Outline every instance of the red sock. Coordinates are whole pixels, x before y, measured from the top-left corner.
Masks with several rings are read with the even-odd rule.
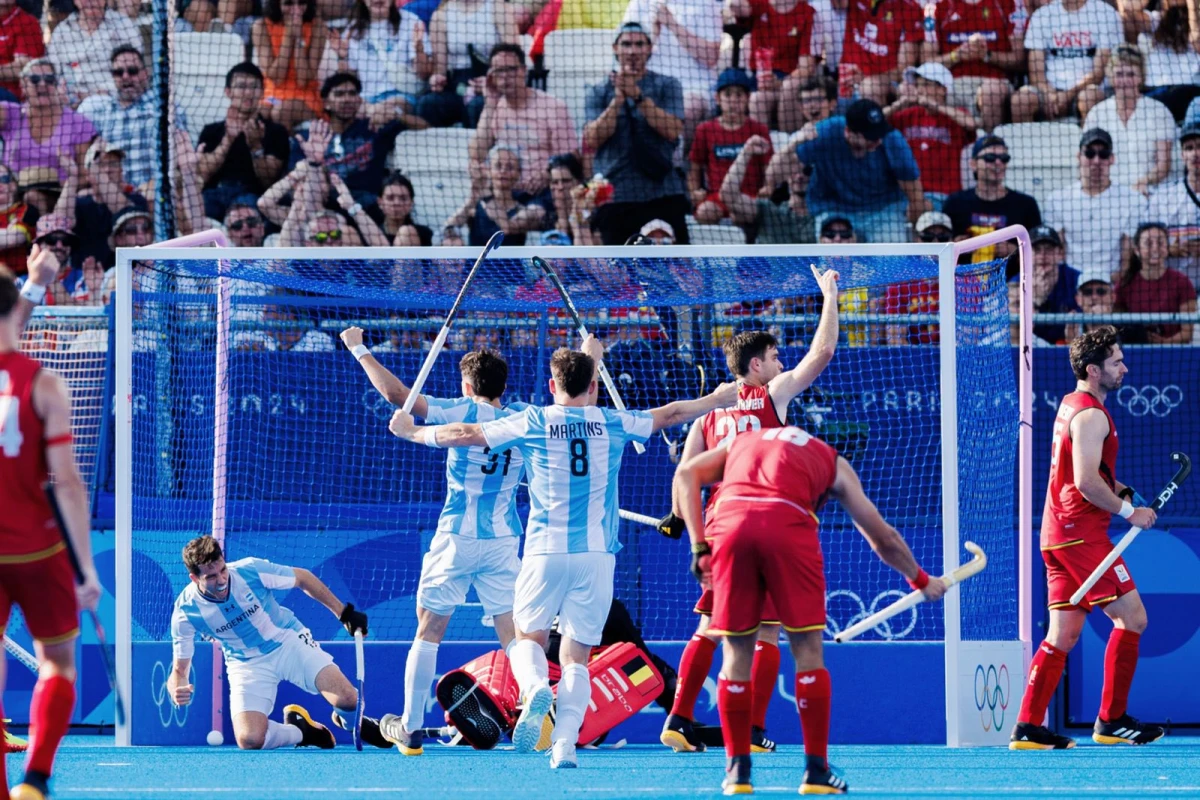
[[[806,755],[826,759],[829,735],[831,699],[832,692],[830,676],[827,670],[823,669],[798,672],[795,679],[795,695],[800,717],[805,753]]]
[[[26,771],[36,771],[47,775],[51,774],[55,754],[60,743],[67,731],[76,697],[74,683],[61,676],[38,679],[33,694],[30,709],[30,743],[26,765]]]
[[[1111,633],[1107,645],[1105,656],[1104,681],[1099,716],[1106,721],[1112,721],[1119,718],[1126,713],[1128,696],[1137,665],[1139,648],[1140,634],[1124,629],[1114,628]]]
[[[696,633],[685,647],[679,664],[676,693],[671,713],[691,720],[695,719],[695,704],[711,669],[716,643]]]
[[[1048,706],[1060,680],[1066,661],[1066,653],[1043,641],[1032,658],[1018,721],[1041,726],[1044,721]]]
[[[731,681],[722,676],[718,679],[718,706],[727,757],[751,754],[751,726],[752,690],[750,681]]]
[[[766,715],[774,690],[779,671],[780,659],[780,650],[776,644],[759,640],[756,644],[752,668],[752,692],[753,698],[752,725],[765,729]]]

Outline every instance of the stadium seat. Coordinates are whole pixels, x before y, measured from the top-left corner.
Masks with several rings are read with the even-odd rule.
[[[553,30],[546,36],[544,65],[549,71],[546,91],[566,102],[572,120],[577,130],[581,130],[586,120],[584,116],[587,87],[603,80],[613,68],[612,42],[615,36],[615,31],[604,29]]]
[[[417,131],[403,131],[397,137],[390,160],[389,167],[411,177],[424,173],[440,175],[457,172],[466,175],[468,168],[468,144],[474,130],[461,128],[440,128]]]
[[[446,219],[453,215],[469,196],[471,191],[471,180],[465,169],[460,172],[446,172],[440,173],[420,172],[409,175],[414,187],[414,218],[435,231],[435,238],[440,239],[440,231]]]
[[[224,94],[224,81],[228,70],[245,59],[245,45],[238,35],[231,33],[177,33],[172,54],[172,73],[174,77],[174,93],[177,101],[187,116],[190,135],[195,143],[204,125],[223,120],[229,103]]]
[[[1054,122],[1002,124],[994,132],[1004,139],[1013,158],[1007,173],[1007,184],[1009,188],[1033,195],[1041,204],[1052,191],[1078,180],[1079,174],[1076,155],[1081,131],[1078,125]]]
[[[687,219],[691,245],[742,245],[746,243],[744,231],[740,227],[730,224],[705,225],[697,223],[690,215]]]

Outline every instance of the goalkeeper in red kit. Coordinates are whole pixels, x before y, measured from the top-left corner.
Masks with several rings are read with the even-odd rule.
[[[840,502],[881,560],[901,573],[930,600],[940,599],[947,589],[940,578],[930,577],[920,568],[900,534],[886,522],[864,492],[855,470],[827,444],[794,426],[741,434],[728,443],[679,465],[674,486],[692,542],[692,570],[703,585],[713,588],[714,604],[710,632],[724,637],[723,661],[718,686],[718,705],[727,758],[724,794],[750,794],[752,705],[750,681],[756,635],[765,601],[770,597],[787,636],[796,666],[795,689],[806,755],[806,766],[800,794],[840,794],[849,790],[845,781],[831,770],[827,760],[831,694],[830,676],[824,667],[822,635],[826,625],[823,556],[818,539],[817,513],[829,496]],[[705,525],[702,514],[701,487],[721,481],[721,491]]]
[[[11,790],[11,800],[41,800],[46,796],[55,753],[68,727],[75,700],[75,640],[79,631],[79,606],[95,609],[101,593],[88,542],[90,521],[84,485],[77,468],[72,447],[70,395],[63,379],[18,351],[19,325],[25,320],[13,274],[0,267],[0,510],[0,627],[6,626],[12,606],[19,605],[35,641],[40,670],[30,707],[30,744],[23,782]],[[43,486],[52,474],[68,530],[60,533]],[[85,581],[77,588],[63,537],[71,538]],[[0,778],[6,777],[0,760]]]

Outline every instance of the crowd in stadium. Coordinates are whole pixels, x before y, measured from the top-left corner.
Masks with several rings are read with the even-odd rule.
[[[1035,232],[1034,295],[1039,312],[1195,312],[1200,255],[1200,23],[1186,0],[1052,0],[1025,6],[1021,0],[724,0],[458,0],[177,0],[170,39],[152,44],[153,11],[127,0],[0,0],[0,260],[20,275],[35,240],[54,250],[64,268],[53,302],[99,304],[106,300],[116,248],[219,227],[235,246],[481,245],[498,229],[510,244],[948,242],[1018,223]],[[1190,324],[1146,328],[1144,342],[1191,342]],[[901,297],[904,312],[929,312],[937,300],[916,289]],[[154,46],[171,53],[170,79],[152,74]],[[1041,339],[1061,342],[1068,332],[1062,325],[1039,327]],[[1005,245],[976,254],[978,260],[1008,255]]]

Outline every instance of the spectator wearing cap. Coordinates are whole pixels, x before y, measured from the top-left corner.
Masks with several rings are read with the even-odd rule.
[[[644,240],[654,245],[672,245],[676,243],[674,230],[672,226],[664,220],[658,219],[654,219],[642,226],[639,232],[639,236]]]
[[[859,240],[850,217],[832,214],[824,217],[820,228],[819,243],[824,245],[843,244],[856,244]],[[841,315],[864,313],[870,311],[870,301],[866,287],[855,287],[838,290],[838,308]],[[863,346],[869,344],[871,339],[870,326],[842,324],[840,328],[840,341],[851,346]],[[796,309],[809,313],[820,313],[820,301],[813,305],[807,302]],[[848,260],[835,256],[832,268],[844,270],[850,269],[850,262],[840,267],[839,262]]]
[[[45,53],[43,34],[37,17],[18,6],[14,0],[0,0],[0,30],[4,30],[4,35],[0,40],[0,99],[17,103],[23,99],[19,78],[21,70],[30,60],[42,57]],[[12,96],[4,96],[5,91]]]
[[[766,125],[748,116],[748,105],[754,82],[743,70],[732,68],[723,71],[718,79],[716,95],[720,113],[717,118],[701,123],[696,131],[689,156],[690,166],[688,182],[695,217],[700,224],[716,224],[730,213],[719,194],[726,175],[748,141],[754,137],[767,143],[766,153],[753,153],[746,166],[740,186],[741,192],[750,198],[756,197],[763,185],[766,167],[771,157],[770,132]]]
[[[973,146],[970,164],[976,183],[975,187],[957,192],[948,197],[942,209],[952,221],[952,230],[956,240],[980,235],[1012,225],[1022,225],[1029,231],[1043,222],[1037,201],[1031,196],[1006,187],[1007,168],[1011,158],[1005,141],[999,136],[987,135],[978,139]],[[1015,241],[975,250],[971,261],[982,262],[1008,256],[1015,252]]]
[[[1083,132],[1078,153],[1080,182],[1052,192],[1046,202],[1044,223],[1059,231],[1065,244],[1069,261],[1081,270],[1106,269],[1115,276],[1128,261],[1130,250],[1129,235],[1144,217],[1146,202],[1144,197],[1131,189],[1112,183],[1110,175],[1114,160],[1111,137],[1104,129],[1094,128]]]
[[[1113,290],[1110,276],[1101,270],[1080,274],[1075,298],[1076,304],[1081,312],[1086,315],[1105,315],[1114,313],[1115,294]],[[1106,322],[1097,321],[1080,324],[1067,324],[1064,329],[1064,340],[1070,342],[1081,334],[1094,330]]]
[[[1183,171],[1183,178],[1160,185],[1150,198],[1147,219],[1164,221],[1170,234],[1170,255],[1168,266],[1185,274],[1195,286],[1200,280],[1200,118],[1184,124],[1179,136]]]
[[[1063,244],[1057,232],[1049,226],[1038,226],[1030,231],[1033,253],[1032,276],[1032,297],[1035,313],[1070,313],[1080,310],[1076,298],[1080,273],[1066,264]],[[1064,326],[1060,324],[1035,324],[1033,332],[1036,337],[1050,344],[1059,344],[1067,341]]]
[[[791,132],[802,126],[799,98],[800,89],[814,73],[815,65],[812,48],[816,11],[806,0],[727,0],[726,8],[736,19],[745,20],[751,34],[754,47],[749,53],[749,65],[757,77],[757,85],[750,101],[750,116],[766,125],[775,124],[778,129]]]
[[[56,279],[48,288],[46,303],[60,305],[99,305],[102,301],[102,286],[104,278],[104,266],[92,256],[82,259],[81,269],[72,269],[73,251],[79,240],[73,231],[70,219],[63,214],[51,214],[38,219],[35,244],[52,252],[60,266]]]
[[[891,125],[901,132],[911,148],[920,172],[922,184],[933,207],[940,210],[948,196],[962,188],[960,161],[963,148],[974,140],[978,122],[971,113],[949,105],[947,99],[953,87],[954,79],[949,69],[938,63],[931,62],[906,70],[898,99],[883,112]]]
[[[85,156],[85,163],[91,186],[79,194],[75,206],[75,230],[81,241],[74,254],[78,260],[91,255],[107,266],[113,265],[113,253],[108,244],[108,235],[114,228],[114,217],[127,209],[147,211],[149,207],[146,199],[125,181],[123,170],[124,154],[121,149],[100,139],[96,139]]]
[[[910,239],[906,224],[906,204],[908,220],[914,221],[930,207],[923,190],[918,168],[909,145],[898,131],[891,129],[879,105],[871,100],[861,99],[851,104],[844,117],[833,117],[816,125],[816,137],[797,146],[796,155],[801,165],[815,169],[807,203],[815,216],[837,213],[852,220],[859,237],[873,243],[904,242]]]
[[[19,198],[41,215],[49,214],[58,202],[63,192],[63,185],[59,178],[59,170],[51,167],[38,166],[25,168],[16,173],[16,182],[19,189]]]
[[[68,178],[59,158],[66,155],[81,163],[88,146],[97,133],[91,122],[67,105],[54,64],[46,57],[27,62],[21,71],[21,83],[25,101],[21,104],[0,102],[0,137],[5,143],[3,161],[18,174],[26,168],[44,166],[58,170],[60,183]]]
[[[472,178],[478,181],[483,179],[488,153],[497,143],[520,149],[523,170],[516,189],[533,197],[540,195],[548,188],[545,163],[552,155],[569,153],[578,150],[578,140],[565,101],[526,85],[527,71],[524,52],[520,45],[501,43],[492,48],[486,82],[484,107],[468,146]]]
[[[1140,313],[1169,313],[1194,314],[1197,309],[1197,294],[1194,285],[1181,273],[1167,266],[1169,251],[1169,236],[1167,226],[1159,221],[1140,224],[1133,238],[1133,252],[1116,285],[1115,310],[1119,312]],[[1192,342],[1193,325],[1169,323],[1129,327],[1123,333],[1123,338],[1132,343],[1166,344],[1171,343],[1188,344]]]
[[[114,50],[123,44],[139,49],[142,45],[142,38],[135,22],[120,12],[109,8],[106,0],[76,0],[76,11],[54,28],[47,49],[47,54],[54,64],[58,74],[64,78],[72,107],[90,95],[112,93],[115,87],[110,70],[110,58]]]
[[[921,5],[910,0],[849,0],[844,45],[839,68],[839,79],[845,83],[853,85],[859,97],[872,100],[881,106],[886,103],[893,84],[901,79],[904,69],[916,63],[925,33]]]
[[[1113,181],[1145,195],[1167,178],[1171,168],[1171,153],[1176,134],[1175,118],[1167,106],[1155,99],[1142,95],[1145,60],[1140,51],[1132,45],[1122,45],[1115,50],[1107,66],[1108,83],[1114,88],[1114,96],[1095,105],[1088,113],[1083,129],[1099,128],[1108,131],[1112,138],[1115,161],[1112,173]]]
[[[153,219],[147,210],[131,207],[120,211],[114,218],[108,243],[110,252],[114,253],[117,248],[147,246],[153,242]],[[101,295],[104,304],[110,303],[116,287],[116,267],[111,264],[103,264],[107,269],[104,274]],[[135,269],[134,285],[141,285]]]
[[[950,219],[945,213],[938,211],[929,211],[922,214],[914,226],[914,243],[929,244],[948,243],[953,240],[952,223]]]
[[[726,174],[720,190],[720,199],[729,210],[731,219],[737,224],[757,232],[755,242],[759,244],[810,244],[816,241],[814,220],[809,212],[806,199],[812,168],[790,159],[793,170],[782,193],[778,190],[769,197],[752,197],[743,193],[744,182],[753,160],[770,152],[770,143],[766,137],[756,135],[747,140]]]
[[[37,211],[18,199],[18,187],[13,171],[6,165],[0,163],[0,265],[6,266],[17,276],[27,273],[27,258],[33,238],[37,216]]]
[[[594,152],[593,168],[613,185],[612,199],[595,210],[591,221],[605,245],[621,245],[650,220],[661,217],[673,226],[680,244],[689,243],[685,217],[690,210],[684,182],[672,159],[683,130],[684,104],[682,87],[677,79],[646,69],[653,45],[647,31],[638,23],[626,23],[619,30],[613,46],[617,67],[608,80],[589,88],[586,103],[586,124],[583,131],[584,149]]]

